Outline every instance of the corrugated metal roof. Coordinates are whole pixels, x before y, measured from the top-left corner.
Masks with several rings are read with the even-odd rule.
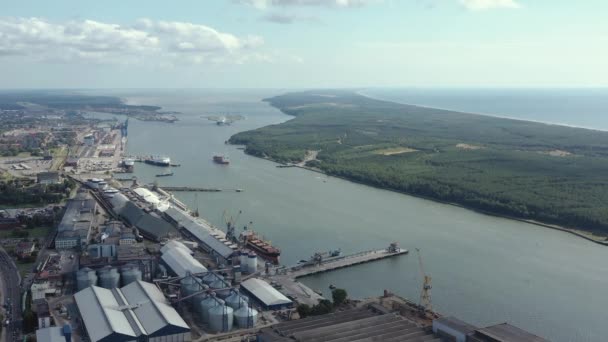
[[[36,330],[36,338],[37,342],[65,342],[66,340],[62,332],[62,327],[50,327]]]
[[[195,237],[206,245],[216,253],[224,258],[228,258],[233,254],[235,250],[220,240],[221,237],[214,236],[214,234],[219,236],[223,235],[221,231],[213,227],[205,221],[199,218],[195,218],[176,208],[173,207],[166,210],[165,213],[178,223],[182,227],[192,234]]]
[[[150,335],[168,326],[180,328],[185,332],[190,329],[183,319],[167,301],[158,288],[152,284],[140,281],[136,281],[120,289],[110,290],[98,287],[92,286],[77,293],[74,296],[82,318],[88,333],[92,341],[97,341],[112,335],[117,334],[129,337],[136,337],[142,335]]]
[[[159,197],[148,189],[140,187],[133,190],[136,194],[143,198],[145,201],[151,204],[157,205],[161,202]]]
[[[489,337],[497,341],[506,342],[548,342],[548,340],[540,337],[514,326],[507,323],[503,323],[476,330],[476,336],[480,335]]]
[[[181,242],[176,240],[169,240],[162,248],[161,246],[160,252],[163,253],[164,253],[169,250],[175,248],[181,248],[188,252],[190,254],[192,254],[192,251],[186,246]]]
[[[259,300],[263,303],[268,306],[279,305],[283,305],[292,303],[293,302],[280,292],[274,288],[268,283],[263,280],[255,278],[250,278],[240,285],[253,295]]]
[[[162,254],[161,259],[172,269],[174,273],[181,277],[186,276],[188,272],[191,273],[200,273],[205,272],[208,270],[187,251],[182,248],[174,248],[168,250]]]

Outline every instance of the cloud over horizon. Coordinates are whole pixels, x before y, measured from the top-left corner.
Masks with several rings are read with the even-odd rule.
[[[262,9],[272,7],[318,6],[337,8],[348,8],[361,7],[368,4],[380,1],[378,0],[233,0],[233,2],[237,3],[250,5]]]
[[[108,64],[151,63],[156,65],[178,63],[199,64],[205,62],[233,62],[240,63],[252,56],[260,55],[257,52],[248,56],[250,52],[265,43],[262,38],[254,35],[250,36],[238,37],[232,34],[218,31],[208,26],[186,22],[178,22],[141,19],[129,26],[90,20],[73,20],[55,23],[42,18],[31,17],[27,18],[0,18],[0,58],[10,56],[20,56],[42,61],[99,63]]]

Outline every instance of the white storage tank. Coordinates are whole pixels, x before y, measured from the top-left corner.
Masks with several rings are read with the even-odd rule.
[[[192,297],[192,301],[194,311],[200,314],[201,313],[201,308],[200,303],[209,296],[208,292],[207,292],[209,288],[207,285],[203,284],[203,288],[199,291],[203,291],[205,292],[200,292],[196,294]]]
[[[98,278],[95,271],[89,268],[85,267],[76,273],[76,277],[77,289],[80,290],[87,288],[87,287],[97,285],[97,282]]]
[[[185,297],[189,296],[200,291],[201,290],[201,286],[193,276],[186,276],[188,277],[184,278],[180,281],[181,287],[181,294],[182,298]],[[193,301],[192,297],[187,301],[191,303],[193,302]]]
[[[209,327],[210,331],[214,333],[223,332],[227,332],[232,330],[233,325],[234,313],[233,309],[225,305],[219,305],[209,309]]]
[[[131,283],[139,280],[140,282],[142,279],[142,273],[140,269],[139,269],[137,265],[126,265],[128,266],[124,266],[121,270],[121,274],[123,286],[125,286]]]
[[[98,273],[99,286],[108,289],[119,287],[120,281],[120,275],[116,268],[108,266],[101,269]]]
[[[247,269],[250,274],[257,272],[257,266],[258,262],[257,260],[257,256],[254,252],[250,252],[248,255],[247,260]]]
[[[209,296],[204,299],[198,304],[200,307],[199,311],[201,315],[201,319],[203,323],[208,323],[209,321],[209,310],[214,307],[217,306],[222,305],[225,303],[223,301],[215,296],[215,293],[211,293]]]
[[[241,250],[239,253],[239,262],[241,266],[241,272],[246,273],[248,273],[247,262],[248,258],[248,254],[245,250]]]
[[[232,290],[229,296],[225,298],[225,301],[226,305],[236,310],[244,306],[248,306],[248,302],[249,302],[248,298],[240,293],[239,290],[235,289],[233,290]]]
[[[234,312],[234,317],[236,321],[237,326],[241,328],[250,328],[254,327],[257,323],[258,315],[259,315],[258,311],[254,309],[247,306],[243,306],[235,311]]]

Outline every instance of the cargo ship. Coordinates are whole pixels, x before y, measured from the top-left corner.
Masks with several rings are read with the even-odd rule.
[[[171,159],[168,157],[156,156],[152,156],[144,159],[144,163],[157,166],[167,167],[171,165]]]
[[[157,174],[156,177],[165,177],[172,176],[175,174],[172,172],[167,173]]]
[[[281,252],[279,248],[272,246],[270,242],[264,240],[260,237],[252,230],[246,230],[241,233],[241,240],[246,246],[248,248],[254,251],[258,255],[264,259],[271,262],[276,265],[280,264],[279,263],[279,259]]]
[[[226,165],[230,163],[229,159],[223,155],[214,155],[213,157],[213,161],[218,164]]]

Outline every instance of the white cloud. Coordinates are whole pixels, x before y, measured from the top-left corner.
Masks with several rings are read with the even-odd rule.
[[[468,9],[476,11],[482,10],[497,9],[516,9],[521,7],[519,3],[515,0],[460,0],[461,4]]]
[[[49,60],[71,62],[114,63],[145,63],[163,65],[174,63],[193,63],[233,61],[238,62],[244,60],[246,54],[253,53],[256,48],[263,44],[263,38],[256,36],[238,37],[232,34],[219,31],[204,25],[182,22],[156,21],[141,18],[135,25],[129,26],[86,20],[55,23],[39,18],[0,18],[0,56],[23,56],[37,60]]]
[[[277,6],[321,6],[339,8],[345,8],[360,7],[379,0],[233,0],[233,2],[251,5],[262,9]]]

